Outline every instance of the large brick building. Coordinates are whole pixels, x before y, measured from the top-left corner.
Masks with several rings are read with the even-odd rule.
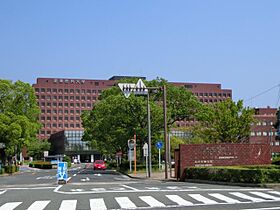
[[[33,85],[36,93],[38,104],[41,110],[40,121],[43,125],[38,138],[44,139],[48,139],[50,135],[63,130],[82,130],[80,115],[83,110],[91,110],[98,97],[103,90],[111,87],[118,83],[118,80],[124,78],[123,76],[115,76],[107,80],[97,80],[62,78],[38,78],[37,83]],[[185,83],[171,82],[177,86],[182,86],[194,93],[202,103],[211,103],[218,102],[232,97],[232,91],[228,89],[222,89],[220,84],[194,83]],[[178,126],[184,126],[186,122],[178,122]],[[145,79],[145,77],[141,77],[140,78]]]

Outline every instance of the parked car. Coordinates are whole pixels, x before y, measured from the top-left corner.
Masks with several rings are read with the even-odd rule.
[[[95,170],[99,169],[100,170],[105,170],[106,169],[106,165],[104,161],[102,160],[96,160],[93,164],[93,169]]]

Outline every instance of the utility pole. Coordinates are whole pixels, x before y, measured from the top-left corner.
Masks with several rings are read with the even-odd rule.
[[[163,104],[164,120],[164,133],[165,149],[165,179],[168,179],[168,162],[169,156],[168,152],[169,144],[167,134],[167,115],[166,98],[166,85],[164,85],[163,88]]]

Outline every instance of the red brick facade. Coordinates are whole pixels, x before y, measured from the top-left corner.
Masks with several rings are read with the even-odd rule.
[[[179,164],[176,166],[178,171],[178,175],[182,175],[182,173],[186,167],[197,166],[223,166],[246,165],[254,165],[271,164],[271,153],[269,144],[190,144],[188,145],[180,145],[179,149],[175,153],[175,162]]]

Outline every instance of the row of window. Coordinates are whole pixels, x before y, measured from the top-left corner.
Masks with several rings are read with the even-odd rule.
[[[224,101],[224,99],[200,99],[200,102],[208,103],[209,101],[209,103],[218,102]]]
[[[48,93],[58,93],[63,94],[61,93],[66,93],[75,94],[73,93],[79,94],[83,94],[88,93],[88,94],[92,93],[97,94],[95,93],[100,93],[103,91],[99,89],[61,89],[51,88],[53,89],[49,88],[35,88],[35,92]]]
[[[277,133],[278,132],[271,132],[273,131],[268,132],[264,132],[258,131],[254,132],[256,131],[252,131],[251,134],[251,136],[274,136],[275,135],[276,137]]]
[[[260,126],[264,126],[271,125],[271,126],[275,124],[271,121],[261,121],[263,122],[259,121],[255,123],[255,125]],[[254,125],[254,124],[253,123],[253,125]]]
[[[93,100],[93,101],[97,99],[97,97],[95,96],[70,96],[66,95],[62,96],[63,95],[58,96],[54,95],[55,96],[47,95],[36,95],[37,99],[46,100],[61,100],[59,101],[64,100],[73,100],[71,101],[76,100],[91,100],[89,101]]]
[[[76,114],[80,115],[81,111],[82,110],[76,109],[77,110],[72,109],[70,110],[64,109],[66,110],[58,109],[60,110],[52,109],[53,110],[49,109],[45,110],[46,109],[41,109],[41,113],[44,114],[70,114],[68,113],[72,114]]]
[[[53,121],[60,120],[58,121],[67,120],[65,121],[69,120],[73,121],[75,120],[79,121],[80,119],[80,117],[78,116],[74,117],[74,116],[67,117],[69,116],[63,116],[65,117],[59,116],[60,117],[55,116],[51,117],[52,116],[41,116],[40,120],[41,118],[41,121],[49,120],[47,121],[55,120]]]
[[[231,93],[194,93],[194,95],[201,97],[206,97],[204,96],[209,97],[231,97]]]
[[[53,124],[49,123],[47,123],[42,125],[44,126],[42,127],[47,128],[64,128],[62,127],[67,128],[81,128],[81,125],[79,123],[73,124],[75,123],[51,123]],[[43,134],[42,131],[44,130],[41,130],[41,134]]]
[[[51,107],[49,106],[58,107],[56,106],[63,107],[88,107],[90,108],[92,104],[90,103],[72,103],[64,102],[66,103],[58,102],[60,103],[55,102],[51,103],[52,102],[42,102],[37,104],[42,107],[46,106]]]

